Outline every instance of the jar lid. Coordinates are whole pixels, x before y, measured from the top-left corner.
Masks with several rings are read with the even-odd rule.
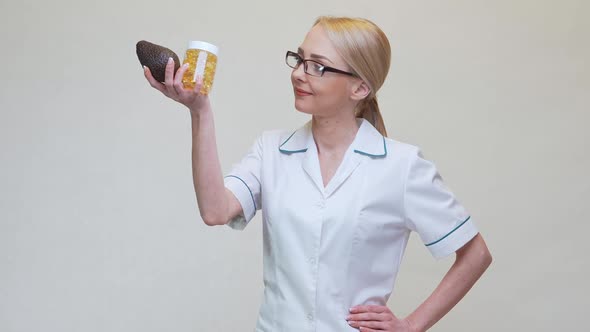
[[[218,47],[212,44],[202,41],[190,41],[188,47],[190,49],[198,49],[202,50],[218,55]]]

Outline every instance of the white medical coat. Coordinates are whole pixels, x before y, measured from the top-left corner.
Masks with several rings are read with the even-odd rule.
[[[327,186],[323,186],[317,150],[311,130],[311,120],[296,131],[266,131],[258,138],[249,152],[231,171],[225,178],[225,185],[238,198],[244,213],[230,221],[227,226],[238,230],[243,229],[254,216],[257,210],[262,210],[263,230],[263,270],[264,294],[255,331],[274,332],[291,332],[314,331],[318,332],[359,331],[346,323],[349,307],[362,304],[385,305],[392,291],[401,260],[411,231],[416,232],[434,257],[440,258],[453,253],[476,235],[477,230],[468,213],[444,184],[433,163],[423,158],[419,148],[383,136],[365,119],[357,119],[360,125],[357,135],[345,154],[341,164]]]

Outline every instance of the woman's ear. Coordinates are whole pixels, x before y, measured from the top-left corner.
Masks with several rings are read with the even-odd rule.
[[[353,90],[351,95],[351,99],[357,101],[359,101],[365,99],[371,92],[371,90],[369,86],[363,81],[359,79],[353,86]]]

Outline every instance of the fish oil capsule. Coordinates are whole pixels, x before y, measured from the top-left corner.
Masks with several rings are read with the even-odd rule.
[[[203,84],[200,92],[205,95],[209,94],[212,86],[217,64],[218,54],[218,47],[209,43],[201,41],[191,41],[188,46],[183,64],[188,63],[189,66],[183,76],[182,82],[185,88],[194,88],[198,76],[203,77]]]

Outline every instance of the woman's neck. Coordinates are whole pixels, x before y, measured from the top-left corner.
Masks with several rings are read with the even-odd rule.
[[[313,115],[312,120],[312,132],[318,150],[318,154],[323,152],[328,154],[339,153],[343,153],[350,145],[354,140],[359,129],[359,125],[355,116],[351,111],[348,116],[326,116],[322,117]]]

